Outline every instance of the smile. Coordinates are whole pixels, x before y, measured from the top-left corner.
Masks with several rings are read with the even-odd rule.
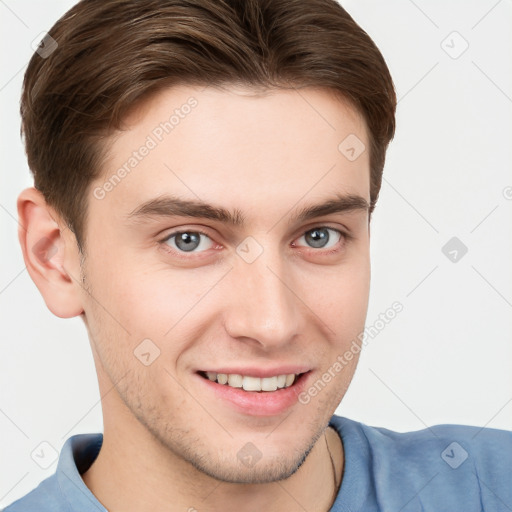
[[[285,374],[262,378],[258,377],[236,374],[219,373],[208,371],[206,372],[199,372],[201,376],[219,384],[228,386],[234,388],[241,388],[245,391],[262,392],[270,392],[291,387],[300,374]]]

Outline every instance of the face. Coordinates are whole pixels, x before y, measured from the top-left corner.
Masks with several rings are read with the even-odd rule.
[[[358,357],[354,342],[364,327],[369,289],[369,154],[337,148],[348,137],[370,147],[363,118],[325,90],[304,89],[257,93],[251,90],[180,87],[164,90],[129,116],[124,129],[113,136],[100,178],[91,185],[86,236],[86,258],[83,270],[87,291],[82,291],[83,307],[103,394],[112,388],[104,407],[105,424],[135,436],[143,429],[172,453],[217,479],[234,482],[266,482],[284,478],[294,473],[325,428],[352,379]],[[354,357],[340,359],[348,349]]]

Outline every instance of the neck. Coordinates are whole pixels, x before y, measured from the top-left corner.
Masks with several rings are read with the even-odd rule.
[[[341,440],[336,432],[328,427],[318,440],[300,468],[287,479],[266,484],[234,484],[217,480],[199,471],[186,461],[166,449],[137,421],[120,422],[118,416],[115,430],[105,421],[103,445],[95,462],[82,476],[84,482],[101,503],[111,512],[134,512],[169,509],[170,504],[173,510],[202,511],[215,511],[236,510],[241,512],[263,510],[270,512],[286,510],[292,512],[304,510],[322,512],[329,510],[336,496],[341,480],[343,468],[343,450]],[[123,430],[119,431],[119,425],[123,425]]]

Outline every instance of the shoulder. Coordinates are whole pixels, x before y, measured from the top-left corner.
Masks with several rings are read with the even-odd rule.
[[[60,491],[56,475],[54,474],[44,480],[35,488],[27,494],[6,507],[2,512],[29,512],[33,511],[42,512],[70,512],[71,509],[68,507],[66,502],[62,500],[62,495]]]
[[[70,512],[74,510],[89,510],[93,504],[96,511],[105,510],[86,486],[81,477],[82,473],[87,470],[98,455],[103,439],[102,434],[77,434],[67,439],[61,450],[55,473],[41,482],[38,486],[27,494],[5,508],[3,512]]]
[[[463,425],[442,424],[411,432],[398,432],[381,427],[370,426],[350,419],[338,416],[332,416],[331,425],[336,427],[340,434],[347,434],[351,437],[356,436],[365,440],[369,448],[376,455],[383,453],[400,457],[413,463],[420,460],[423,464],[433,456],[432,460],[438,462],[439,456],[451,467],[462,464],[466,459],[473,458],[483,463],[492,459],[493,465],[497,462],[496,456],[504,457],[504,462],[512,465],[512,459],[505,457],[512,454],[512,431]]]
[[[392,490],[400,489],[400,503],[404,504],[408,497],[417,507],[434,502],[443,509],[453,501],[453,509],[497,511],[503,509],[503,502],[512,507],[512,432],[503,430],[462,425],[438,425],[412,432],[396,432],[385,428],[369,426],[346,418],[334,416],[330,424],[338,430],[343,441],[347,464],[356,462],[367,473],[373,492],[386,494]],[[460,504],[466,504],[466,509]]]

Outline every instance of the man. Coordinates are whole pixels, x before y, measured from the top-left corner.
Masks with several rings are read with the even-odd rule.
[[[72,436],[63,447],[56,474],[5,510],[61,511],[65,510],[312,511],[442,510],[497,511],[512,505],[512,433],[451,424],[404,435],[332,415],[352,380],[361,348],[370,284],[369,246],[370,220],[380,189],[386,148],[394,133],[396,98],[387,65],[368,35],[332,0],[216,1],[89,0],[80,2],[54,25],[26,71],[22,101],[23,133],[35,185],[19,196],[20,240],[27,268],[51,312],[62,318],[81,316],[88,331],[102,397],[104,433]]]

